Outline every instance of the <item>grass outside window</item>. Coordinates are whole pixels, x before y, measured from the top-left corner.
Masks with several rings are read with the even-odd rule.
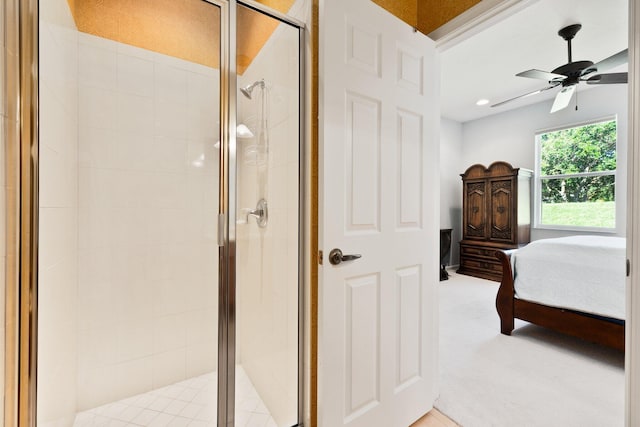
[[[578,227],[615,228],[615,201],[607,202],[561,203],[543,203],[541,209],[541,224],[559,224],[567,226]]]

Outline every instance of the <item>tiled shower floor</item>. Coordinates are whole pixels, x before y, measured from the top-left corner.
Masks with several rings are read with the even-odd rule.
[[[215,373],[209,373],[145,393],[78,413],[73,427],[125,427],[129,426],[170,427],[205,427],[216,426],[217,378]],[[243,369],[239,366],[236,370],[236,427],[276,427],[276,424]]]

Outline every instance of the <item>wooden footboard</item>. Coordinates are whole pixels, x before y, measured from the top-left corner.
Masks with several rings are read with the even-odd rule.
[[[496,257],[502,262],[502,278],[496,299],[496,306],[500,319],[502,334],[510,335],[514,328],[514,319],[518,318],[562,333],[623,351],[625,347],[625,326],[623,322],[591,315],[571,310],[552,307],[515,298],[514,278],[510,259],[512,251],[496,251]]]
[[[496,308],[500,318],[501,328],[501,334],[510,335],[514,328],[514,317],[515,319],[514,306],[515,293],[514,284],[514,278],[512,272],[512,268],[510,260],[510,256],[513,251],[496,251],[495,254],[502,264],[502,277],[501,282],[496,299]]]

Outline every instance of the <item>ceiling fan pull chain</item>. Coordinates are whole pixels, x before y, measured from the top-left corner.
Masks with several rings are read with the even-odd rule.
[[[578,91],[579,93],[578,87],[576,87],[575,94],[576,103],[575,107],[575,111],[578,111]]]

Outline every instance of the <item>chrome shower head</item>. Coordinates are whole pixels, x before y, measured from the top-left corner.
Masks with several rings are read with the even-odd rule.
[[[243,95],[247,97],[248,99],[252,99],[252,92],[254,88],[259,86],[262,89],[266,88],[265,87],[265,83],[263,78],[251,84],[240,89]]]

